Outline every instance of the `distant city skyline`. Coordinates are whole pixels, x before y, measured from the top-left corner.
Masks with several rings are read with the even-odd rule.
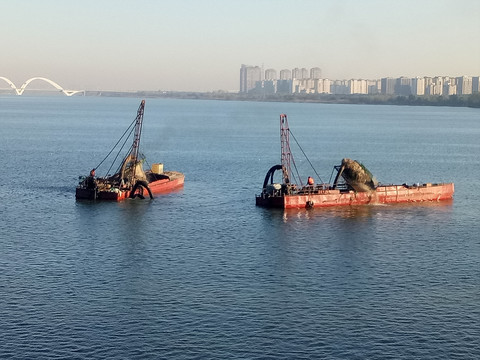
[[[331,79],[369,79],[448,75],[455,76],[480,74],[480,47],[475,43],[480,37],[480,2],[476,0],[451,1],[447,0],[398,1],[274,0],[231,2],[216,0],[151,1],[147,0],[61,2],[53,0],[35,2],[0,1],[0,12],[4,15],[0,28],[5,35],[0,42],[4,55],[0,63],[0,75],[19,85],[33,77],[48,78],[69,89],[128,91],[142,90],[189,91],[239,91],[238,64],[268,64],[265,69],[293,69],[299,64],[308,69],[316,67],[321,69],[323,77]]]
[[[420,96],[425,95],[468,95],[480,92],[480,76],[418,76],[411,78],[402,76],[398,78],[386,77],[379,79],[330,79],[323,77],[321,69],[317,67],[309,68],[282,69],[277,77],[277,70],[270,68],[265,70],[259,66],[241,64],[240,70],[240,89],[239,93],[266,94],[358,94],[373,95],[377,94],[392,95],[401,95],[405,96],[412,95]]]

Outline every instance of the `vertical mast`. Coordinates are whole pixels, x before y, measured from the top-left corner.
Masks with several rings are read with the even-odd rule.
[[[137,160],[138,162],[138,157],[140,142],[142,128],[143,120],[144,108],[145,104],[145,100],[142,100],[137,112],[136,122],[135,126],[134,139],[131,152],[132,160],[134,160],[133,175],[134,179],[135,178],[136,166]]]
[[[290,149],[289,138],[289,129],[288,122],[286,114],[280,114],[280,125],[281,147],[281,161],[283,176],[283,183],[287,184],[291,182],[289,177],[291,173],[291,159],[292,157]]]

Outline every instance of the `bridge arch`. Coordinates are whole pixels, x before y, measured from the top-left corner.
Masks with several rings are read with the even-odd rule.
[[[0,78],[8,83],[12,89],[14,89],[17,95],[22,95],[24,92],[27,86],[32,82],[36,80],[41,80],[48,83],[65,94],[67,96],[71,96],[77,93],[82,92],[82,90],[66,90],[58,84],[55,82],[49,79],[42,77],[34,77],[29,79],[19,88],[17,88],[15,84],[7,78],[3,77],[0,77]]]
[[[18,89],[17,89],[15,84],[12,81],[5,77],[0,77],[0,79],[1,79],[8,83],[11,88],[18,94],[16,95],[21,95],[19,94],[18,93]]]

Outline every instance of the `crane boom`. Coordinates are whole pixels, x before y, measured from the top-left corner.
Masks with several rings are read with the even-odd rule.
[[[135,127],[134,134],[134,138],[131,152],[130,154],[136,165],[138,158],[140,144],[141,134],[143,122],[143,116],[144,112],[145,100],[142,100],[137,112]],[[133,168],[133,177],[135,177],[135,173],[136,167],[135,165]]]
[[[281,161],[283,177],[283,183],[287,184],[290,183],[291,167],[291,162],[292,156],[290,148],[289,137],[289,128],[287,116],[286,114],[280,114],[280,126],[281,148]]]

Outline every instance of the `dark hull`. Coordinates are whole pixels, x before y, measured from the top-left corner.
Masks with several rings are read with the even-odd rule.
[[[98,191],[100,190],[88,189],[80,186],[76,188],[76,200],[91,200],[114,201],[121,201],[130,197],[132,189],[123,189],[113,188],[109,190]],[[148,183],[150,189],[153,194],[167,193],[176,189],[181,188],[184,184],[184,174],[174,171],[166,171],[164,178],[152,181]],[[148,190],[143,189],[142,197],[149,197]]]

